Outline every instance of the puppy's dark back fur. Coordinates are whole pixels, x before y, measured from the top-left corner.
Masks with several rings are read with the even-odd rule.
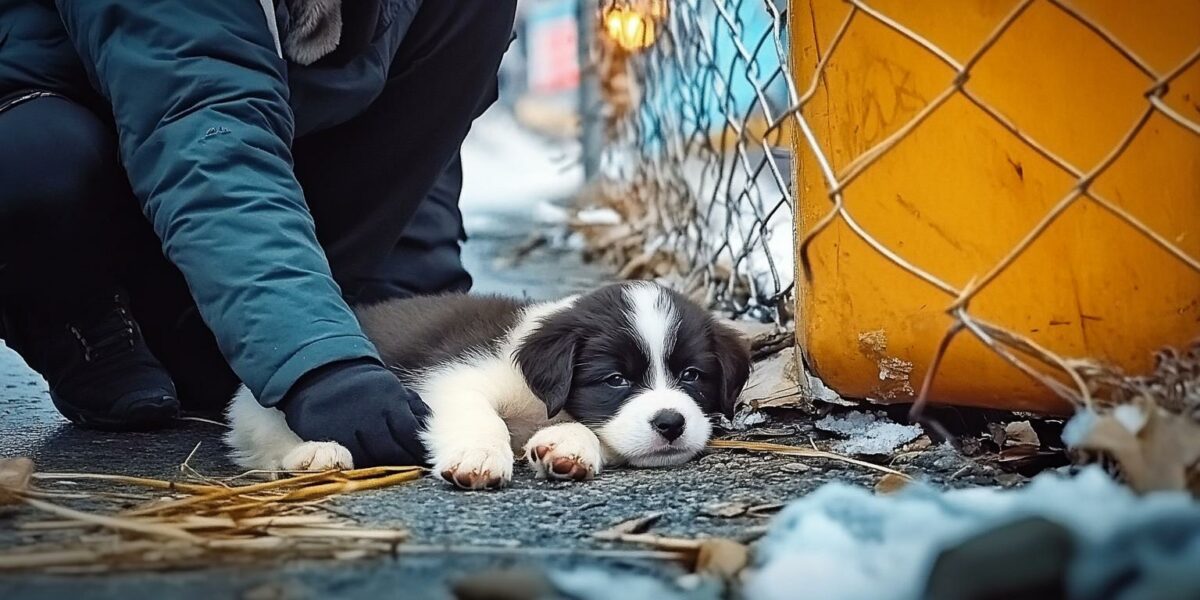
[[[472,353],[494,351],[503,340],[506,333],[518,323],[525,302],[505,297],[478,295],[449,294],[440,296],[418,297],[385,301],[377,304],[356,307],[355,311],[366,335],[372,340],[386,364],[401,373],[402,379],[407,374],[444,364]]]

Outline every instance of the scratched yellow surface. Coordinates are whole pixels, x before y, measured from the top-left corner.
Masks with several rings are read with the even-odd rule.
[[[1075,180],[957,94],[845,189],[846,207],[864,228],[892,250],[958,289],[986,273],[1072,188]],[[1200,274],[1101,207],[1083,198],[1066,210],[1035,243],[971,302],[970,313],[1025,336],[1065,357],[1095,357],[1137,374],[1152,368],[1152,352],[1165,345],[1183,346],[1200,336]],[[813,279],[797,289],[798,338],[811,366],[832,388],[847,396],[911,402],[945,331],[954,323],[944,311],[954,298],[907,273],[868,247],[839,219],[815,238],[810,250]],[[1148,103],[1143,95],[1153,82],[1095,35],[1048,2],[1036,0],[974,68],[966,86],[1052,152],[1086,172],[1096,166],[1130,130]],[[915,43],[860,13],[831,57],[819,87],[804,113],[836,171],[899,128],[952,83],[954,71]],[[1200,257],[1200,137],[1156,112],[1120,158],[1093,184],[1095,188],[1192,257]],[[1157,73],[1169,72],[1200,47],[1200,0],[1076,0],[1070,4],[1130,48]],[[931,399],[944,403],[1061,412],[1070,406],[966,333],[955,338],[938,373]],[[868,0],[867,4],[929,39],[962,64],[1017,3],[1011,0]],[[802,92],[851,5],[841,0],[792,1],[792,70]],[[797,240],[831,208],[828,189],[813,154],[797,135]],[[1192,122],[1200,122],[1200,64],[1195,64],[1171,85],[1164,101]]]

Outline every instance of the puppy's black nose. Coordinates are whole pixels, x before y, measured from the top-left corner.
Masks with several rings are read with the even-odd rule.
[[[671,409],[665,409],[658,412],[652,417],[651,422],[652,427],[670,443],[681,436],[684,430],[685,424],[685,420],[683,415],[676,411]]]

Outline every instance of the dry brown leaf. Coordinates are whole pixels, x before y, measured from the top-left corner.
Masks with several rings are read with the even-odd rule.
[[[736,541],[724,538],[712,538],[701,541],[698,548],[695,569],[697,573],[713,575],[726,580],[733,580],[748,565],[750,556],[748,547]]]
[[[595,539],[611,541],[618,540],[623,536],[631,534],[640,534],[646,531],[664,515],[660,512],[646,514],[642,516],[624,521],[604,530],[596,532],[592,535]]]
[[[1200,425],[1187,417],[1166,411],[1147,398],[1141,397],[1127,404],[1121,405],[1108,412],[1096,415],[1081,439],[1075,441],[1073,448],[1107,453],[1117,462],[1131,487],[1139,492],[1188,489],[1191,478],[1191,492],[1200,496],[1200,488],[1193,483],[1198,479],[1188,473],[1200,467]]]
[[[907,478],[898,476],[891,474],[886,474],[875,484],[874,489],[876,493],[885,495],[895,493],[907,486],[911,481]]]
[[[1004,444],[1006,447],[1021,446],[1028,446],[1036,448],[1041,446],[1041,442],[1039,437],[1033,428],[1029,421],[1017,421],[1006,424],[1004,428]]]
[[[0,458],[0,505],[13,504],[20,502],[19,494],[28,490],[29,484],[34,468],[34,462],[25,456],[15,458]]]

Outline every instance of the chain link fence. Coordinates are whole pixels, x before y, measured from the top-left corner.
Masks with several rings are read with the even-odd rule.
[[[686,290],[729,313],[782,323],[789,317],[793,287],[793,199],[790,192],[791,166],[785,114],[795,93],[787,87],[786,0],[607,0],[599,2],[599,34],[594,51],[604,108],[604,139],[599,168],[599,202],[618,214],[607,212],[590,221],[584,215],[583,228],[590,235],[591,251],[618,265],[623,277],[673,277]]]
[[[870,2],[845,0],[847,11],[830,39],[819,39],[820,58],[812,72],[789,71],[788,3],[784,0],[606,0],[600,3],[601,35],[593,52],[605,104],[606,138],[596,201],[609,210],[580,220],[593,252],[621,266],[624,277],[672,276],[700,297],[731,312],[787,323],[793,301],[793,255],[800,258],[801,285],[811,276],[810,253],[813,241],[838,221],[881,257],[944,294],[952,324],[943,334],[916,395],[916,412],[926,400],[950,343],[965,331],[1000,357],[1077,407],[1092,404],[1097,365],[1062,356],[1012,327],[995,324],[971,312],[971,302],[1005,273],[1075,204],[1092,203],[1200,275],[1200,258],[1181,247],[1179,238],[1161,234],[1093,183],[1117,163],[1152,120],[1200,137],[1200,121],[1165,98],[1173,83],[1186,74],[1193,77],[1200,59],[1199,47],[1168,68],[1155,67],[1075,4],[1057,0],[1017,0],[997,8],[1004,12],[988,35],[968,52],[950,52]],[[953,100],[964,100],[1072,181],[1067,190],[1000,259],[962,284],[907,259],[903,251],[884,242],[859,220],[845,198],[848,190]],[[1143,105],[1117,142],[1098,160],[1081,161],[1078,154],[1040,141],[970,85],[974,69],[1033,8],[1052,9],[1082,27],[1144,78]],[[948,85],[913,108],[911,115],[867,143],[859,131],[839,131],[805,109],[827,84],[828,66],[847,39],[866,27],[902,37],[946,68]],[[825,189],[811,189],[799,200],[793,196],[792,159],[787,150],[793,141],[814,157]],[[793,222],[796,202],[829,204],[822,217],[798,229]],[[855,138],[852,155],[830,156],[831,138]],[[928,12],[954,10],[954,3],[940,3]]]

